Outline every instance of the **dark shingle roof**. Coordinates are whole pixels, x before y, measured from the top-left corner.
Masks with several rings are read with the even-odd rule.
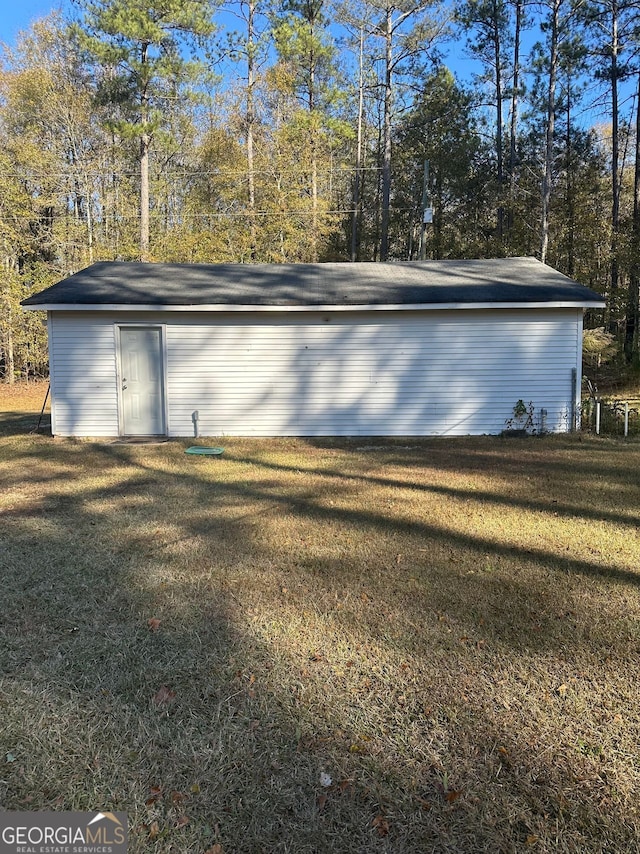
[[[262,308],[332,306],[399,306],[517,304],[565,304],[596,307],[604,304],[599,295],[533,258],[479,259],[389,263],[264,264],[226,264],[204,265],[119,262],[98,262],[22,302],[25,307],[64,308],[86,306],[158,307],[163,306],[253,306]]]

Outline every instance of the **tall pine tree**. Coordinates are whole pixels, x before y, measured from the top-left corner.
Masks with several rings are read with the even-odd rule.
[[[195,46],[213,32],[211,0],[78,0],[83,14],[76,31],[89,60],[98,67],[98,99],[112,110],[111,126],[124,138],[136,138],[139,147],[140,199],[140,260],[148,260],[150,247],[149,214],[150,201],[149,184],[149,158],[153,137],[162,126],[165,113],[202,71],[202,64],[196,59],[184,59],[184,45]]]

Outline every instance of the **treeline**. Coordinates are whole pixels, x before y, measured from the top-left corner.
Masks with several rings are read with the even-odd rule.
[[[0,370],[5,379],[46,372],[46,335],[39,316],[18,309],[23,297],[99,259],[187,262],[294,262],[534,255],[607,296],[607,311],[597,320],[617,342],[622,362],[637,364],[640,257],[640,11],[630,0],[550,0],[533,4],[517,0],[461,0],[455,5],[417,0],[388,5],[386,0],[245,0],[219,7],[208,0],[77,0],[70,19],[54,15],[37,22],[4,52],[0,74],[0,252],[3,259]],[[424,207],[433,212],[425,225]]]

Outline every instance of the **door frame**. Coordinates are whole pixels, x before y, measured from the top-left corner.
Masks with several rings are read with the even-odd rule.
[[[160,370],[160,380],[162,403],[161,410],[163,432],[156,435],[163,436],[168,436],[168,398],[166,385],[167,367],[166,324],[154,322],[137,321],[115,322],[116,358],[116,374],[118,409],[118,435],[122,437],[129,435],[124,432],[124,404],[122,391],[123,375],[121,348],[121,330],[134,328],[139,329],[157,329],[160,334],[160,353],[161,357]]]

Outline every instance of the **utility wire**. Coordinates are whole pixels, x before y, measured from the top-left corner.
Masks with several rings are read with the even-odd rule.
[[[75,180],[79,178],[91,178],[109,180],[115,177],[126,178],[138,178],[140,173],[136,171],[129,172],[119,171],[100,172],[91,170],[54,172],[30,172],[26,170],[19,172],[6,171],[0,173],[0,178],[34,179],[45,180],[49,178],[69,178]],[[206,170],[190,171],[185,169],[181,171],[174,171],[170,173],[161,173],[157,179],[201,177],[227,177],[246,178],[250,175],[249,171],[227,170]],[[311,171],[311,165],[308,169],[292,170],[252,170],[251,174],[267,176],[295,176]],[[335,167],[330,170],[316,172],[320,176],[331,176],[337,173],[356,173],[356,167]],[[361,167],[358,171],[382,172],[382,166]]]

